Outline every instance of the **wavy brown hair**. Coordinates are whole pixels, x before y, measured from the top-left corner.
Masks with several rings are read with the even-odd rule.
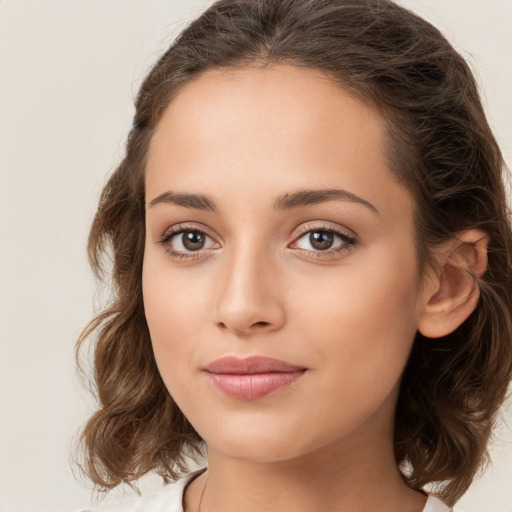
[[[187,469],[187,456],[201,453],[203,442],[171,398],[157,370],[144,313],[141,280],[145,232],[144,171],[148,146],[161,115],[181,87],[211,68],[261,66],[283,63],[322,71],[340,87],[379,110],[387,124],[387,151],[391,169],[416,199],[415,238],[421,271],[432,265],[433,249],[467,229],[477,227],[490,235],[488,271],[478,281],[481,296],[475,312],[451,335],[433,340],[417,335],[403,378],[396,412],[395,453],[408,484],[416,490],[429,483],[441,482],[440,495],[451,505],[463,494],[487,457],[486,446],[512,374],[512,245],[503,174],[505,168],[502,156],[487,122],[474,78],[467,64],[437,29],[411,12],[387,0],[219,0],[182,31],[150,71],[138,92],[133,126],[128,137],[126,155],[104,188],[87,244],[91,264],[98,277],[113,276],[113,299],[89,325],[78,340],[77,353],[90,336],[94,341],[94,381],[100,408],[82,429],[83,469],[100,488],[108,489],[154,470],[166,479],[175,479]]]

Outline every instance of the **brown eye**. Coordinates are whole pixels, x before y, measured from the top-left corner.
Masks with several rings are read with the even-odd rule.
[[[218,248],[218,245],[212,238],[202,231],[197,229],[182,229],[168,234],[163,237],[160,243],[169,249],[167,251],[178,254],[183,254]]]
[[[347,233],[339,228],[310,227],[307,223],[301,228],[302,233],[291,246],[291,248],[298,249],[308,252],[312,254],[316,254],[316,259],[323,253],[323,257],[340,257],[348,250],[356,245],[356,240]]]
[[[312,231],[309,235],[309,241],[311,245],[314,249],[322,251],[331,248],[334,242],[334,235],[332,232],[322,231]]]
[[[179,224],[169,229],[160,239],[159,243],[169,255],[181,261],[188,259],[193,260],[202,259],[212,254],[213,251],[221,248],[221,245],[203,230],[199,228],[184,226]]]
[[[196,231],[184,231],[181,235],[183,247],[189,251],[194,251],[199,250],[203,248],[205,244],[205,236],[203,233]]]

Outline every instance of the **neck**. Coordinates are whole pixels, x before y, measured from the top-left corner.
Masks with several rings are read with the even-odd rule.
[[[191,484],[194,491],[186,494],[185,512],[197,512],[201,501],[200,512],[279,512],[283,511],[306,512],[321,510],[360,512],[383,512],[422,511],[426,500],[425,496],[410,489],[404,482],[396,465],[391,442],[387,451],[382,449],[382,444],[376,440],[375,444],[371,443],[364,446],[356,442],[346,446],[326,446],[319,450],[290,460],[266,462],[256,462],[232,458],[209,447],[208,471]]]

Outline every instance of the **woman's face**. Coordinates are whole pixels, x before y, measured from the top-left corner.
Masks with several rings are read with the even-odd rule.
[[[392,439],[392,421],[400,378],[410,351],[423,301],[413,236],[413,204],[410,193],[394,179],[386,160],[384,123],[376,112],[328,81],[320,72],[287,66],[275,66],[264,69],[214,70],[187,84],[170,104],[155,131],[149,151],[146,173],[147,231],[143,275],[144,304],[156,360],[169,393],[210,448],[226,456],[257,461],[287,460],[330,446],[359,441],[369,447]]]

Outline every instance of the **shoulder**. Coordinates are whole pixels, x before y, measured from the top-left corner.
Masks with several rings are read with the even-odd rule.
[[[429,493],[428,499],[423,512],[463,512],[452,509],[449,507],[437,497]]]
[[[137,497],[99,505],[89,509],[84,510],[81,512],[183,512],[182,505],[183,492],[188,483],[204,471],[204,469],[192,473],[184,477],[173,483],[167,485],[158,491]]]

